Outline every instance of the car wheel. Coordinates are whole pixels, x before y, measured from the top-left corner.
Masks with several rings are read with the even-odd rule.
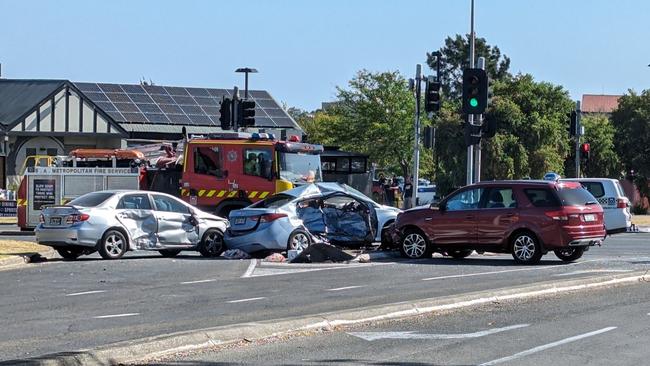
[[[402,238],[400,245],[400,251],[403,257],[415,259],[427,258],[431,256],[431,249],[423,233],[418,230],[411,229],[405,232]]]
[[[72,260],[76,259],[82,254],[81,250],[79,250],[75,248],[57,248],[56,250],[59,255],[64,259],[68,260]]]
[[[474,250],[469,249],[467,250],[457,250],[447,251],[447,254],[453,258],[454,259],[462,259],[467,257],[470,256],[473,251]]]
[[[303,230],[295,230],[290,236],[288,240],[287,249],[290,250],[296,250],[301,251],[307,248],[311,243],[311,239],[308,233]]]
[[[164,250],[159,250],[159,252],[163,257],[170,258],[176,257],[181,251],[182,250],[176,249],[162,249]]]
[[[554,252],[556,256],[560,259],[565,262],[571,262],[581,258],[585,250],[585,247],[574,247],[572,248],[568,248],[556,249]]]
[[[198,250],[202,256],[207,257],[218,257],[222,254],[225,249],[225,245],[223,236],[222,232],[216,229],[208,229],[203,236],[203,238],[199,244]]]
[[[537,238],[531,232],[521,232],[512,237],[512,255],[517,263],[526,264],[534,264],[539,262],[543,254],[541,246]]]
[[[111,260],[114,259],[118,259],[126,253],[128,244],[127,240],[124,235],[124,234],[117,230],[108,230],[104,235],[100,242],[98,250],[102,258]]]

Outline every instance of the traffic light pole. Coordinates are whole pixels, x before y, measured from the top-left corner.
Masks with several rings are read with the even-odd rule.
[[[474,67],[475,46],[474,23],[474,0],[471,0],[471,6],[470,37],[471,35],[470,44],[470,51],[469,60],[470,68],[473,69]],[[473,176],[474,164],[473,160],[474,156],[474,146],[470,144],[467,148],[467,175],[466,184],[468,185],[473,183]],[[470,131],[474,120],[474,115],[470,114],[468,116],[468,120]]]
[[[576,141],[575,144],[575,177],[580,179],[580,148],[581,126],[581,102],[576,100],[576,124],[575,129],[576,127],[575,136]]]
[[[419,162],[419,152],[420,130],[420,110],[421,88],[421,64],[416,64],[415,91],[416,102],[415,107],[416,108],[415,112],[414,153],[414,164],[412,178],[412,184],[413,190],[411,199],[412,204],[411,207],[416,207],[417,203],[418,180]]]
[[[476,145],[475,150],[475,164],[474,179],[474,183],[480,182],[481,178],[481,160],[482,146],[481,148],[482,139],[480,139]],[[485,70],[485,57],[478,57],[478,68]],[[478,115],[478,125],[483,126],[483,114]],[[478,133],[482,135],[482,130]]]
[[[238,132],[238,128],[239,128],[238,124],[239,94],[239,90],[237,86],[234,86],[233,92],[232,107],[232,113],[233,131]]]

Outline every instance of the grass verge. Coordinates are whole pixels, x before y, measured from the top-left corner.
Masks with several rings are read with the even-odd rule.
[[[41,252],[50,248],[48,247],[36,244],[31,242],[15,240],[0,240],[0,260],[26,253],[32,253]]]
[[[633,224],[637,225],[646,226],[650,226],[650,215],[632,215],[632,219],[631,220]]]

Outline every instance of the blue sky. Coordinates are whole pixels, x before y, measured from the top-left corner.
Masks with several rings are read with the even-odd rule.
[[[268,89],[280,102],[310,110],[319,107],[321,102],[334,99],[337,86],[345,86],[358,70],[365,68],[374,71],[397,70],[411,78],[417,63],[425,64],[425,53],[442,47],[445,37],[469,32],[469,0],[389,1],[374,0],[196,1],[90,1],[68,1],[0,0],[0,59],[4,78],[51,78],[103,82],[136,83],[143,77],[162,85],[221,87],[243,86],[243,76],[233,73],[237,67],[250,66],[261,71],[250,79],[251,88]],[[650,0],[476,0],[476,32],[512,58],[511,71],[530,73],[537,79],[563,85],[576,100],[584,93],[620,94],[631,88],[638,91],[650,88],[650,49],[648,45]]]

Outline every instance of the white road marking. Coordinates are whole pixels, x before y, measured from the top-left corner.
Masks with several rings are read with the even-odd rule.
[[[634,270],[612,269],[594,269],[590,270],[580,270],[566,273],[554,274],[553,276],[559,277],[563,276],[567,276],[583,274],[598,273],[618,273],[631,272]]]
[[[204,283],[218,281],[215,279],[207,279],[205,280],[200,280],[192,281],[182,282],[179,284],[189,284]]]
[[[595,331],[571,337],[567,338],[540,346],[509,356],[487,362],[478,366],[485,366],[494,365],[509,361],[520,358],[542,351],[565,344],[569,343],[600,334],[616,329],[618,327],[608,327]]]
[[[442,279],[457,278],[477,276],[505,273],[524,271],[526,271],[556,269],[560,267],[551,265],[549,266],[542,266],[523,268],[511,269],[507,270],[493,271],[474,273],[463,274],[442,276],[426,278],[423,278],[422,281],[440,280]],[[598,260],[591,260],[574,263],[566,264],[561,267],[572,266],[596,261]]]
[[[141,313],[125,313],[123,314],[118,314],[110,315],[98,316],[92,317],[95,319],[118,318],[116,317],[126,317],[139,315]]]
[[[246,271],[241,277],[242,278],[246,278],[251,277],[254,271],[257,264],[257,260],[255,259],[251,259],[250,262],[249,266]]]
[[[264,299],[266,299],[266,297],[254,297],[256,298],[251,298],[236,300],[227,301],[227,303],[235,303],[246,302],[259,300]]]
[[[329,289],[326,291],[340,291],[345,290],[359,288],[364,287],[366,286],[349,286],[345,287],[343,287],[337,288]]]
[[[107,291],[104,290],[93,290],[95,291],[90,291],[82,292],[67,294],[64,296],[75,296],[91,294],[103,293]]]
[[[426,339],[457,339],[476,338],[507,331],[526,327],[530,324],[519,324],[510,326],[485,330],[472,333],[456,334],[419,334],[411,331],[401,332],[349,332],[348,334],[361,338],[367,341],[372,341],[380,339],[419,339],[417,340]]]

